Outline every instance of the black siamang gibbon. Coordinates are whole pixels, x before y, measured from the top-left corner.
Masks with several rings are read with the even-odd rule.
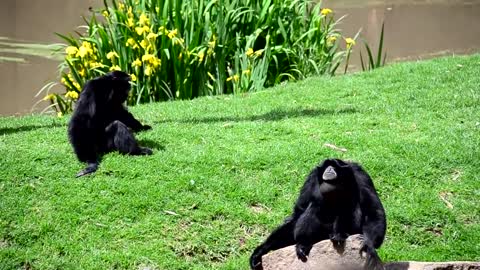
[[[308,176],[301,190],[291,216],[287,218],[283,224],[273,231],[269,237],[261,245],[256,248],[250,258],[250,267],[257,270],[262,269],[262,256],[270,251],[296,244],[296,256],[305,263],[313,244],[326,239],[330,239],[336,247],[343,245],[347,237],[354,234],[362,234],[364,241],[360,253],[366,252],[367,257],[365,269],[383,269],[375,249],[379,248],[383,242],[386,231],[386,218],[384,209],[370,177],[364,169],[358,164],[335,159],[327,159],[318,166],[314,168]]]
[[[127,73],[120,71],[114,71],[107,74],[91,80],[86,83],[81,92],[69,124],[68,131],[69,139],[73,147],[75,153],[79,161],[87,163],[87,167],[78,173],[77,177],[93,173],[97,170],[100,160],[102,154],[113,151],[118,151],[123,154],[138,155],[148,155],[152,154],[152,150],[148,148],[139,146],[132,132],[152,129],[147,125],[143,125],[131,115],[123,104],[127,99],[130,88],[130,77]]]

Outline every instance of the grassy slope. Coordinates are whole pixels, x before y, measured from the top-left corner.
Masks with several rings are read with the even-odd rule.
[[[13,269],[25,264],[35,269],[72,268],[93,269],[155,267],[159,269],[246,269],[249,253],[289,213],[305,176],[320,160],[331,156],[360,161],[373,177],[388,215],[388,234],[380,253],[385,260],[480,260],[479,154],[480,138],[480,55],[394,65],[374,72],[334,78],[313,78],[251,95],[220,97],[147,105],[130,108],[136,115],[155,128],[137,136],[144,143],[156,148],[155,155],[148,157],[132,157],[108,154],[95,176],[75,179],[74,174],[84,166],[76,161],[66,138],[66,120],[43,116],[0,119],[0,268]],[[325,147],[327,142],[349,149],[345,154]],[[454,206],[449,208],[442,197]]]

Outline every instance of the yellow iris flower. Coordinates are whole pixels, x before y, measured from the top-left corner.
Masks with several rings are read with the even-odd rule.
[[[158,34],[153,33],[149,33],[146,38],[149,40],[155,40],[158,36]]]
[[[78,48],[74,46],[68,46],[67,48],[66,46],[65,52],[66,52],[68,56],[73,56],[77,54],[78,50]]]
[[[205,53],[203,50],[198,53],[199,62],[202,62],[204,58],[205,54]]]
[[[74,100],[78,99],[79,95],[78,92],[74,91],[68,91],[65,95],[65,97],[70,98]]]
[[[177,35],[178,31],[179,30],[175,29],[173,30],[168,33],[168,37],[171,39],[172,39]]]
[[[141,26],[145,26],[149,25],[150,22],[148,16],[143,13],[142,13],[139,18],[139,25]]]
[[[332,9],[327,8],[323,8],[321,11],[321,14],[325,16],[326,16],[334,11],[330,10]]]
[[[236,75],[231,76],[226,79],[227,82],[232,80],[236,82],[238,82],[240,77],[238,74],[234,74]]]
[[[121,68],[117,65],[115,65],[109,68],[111,69],[108,70],[113,71],[121,71]]]
[[[355,40],[351,38],[346,38],[345,40],[347,48],[349,49],[356,44]]]
[[[329,36],[327,39],[327,45],[331,46],[332,45],[336,42],[337,38],[336,36]]]
[[[115,58],[119,58],[118,54],[114,51],[109,51],[111,52],[107,53],[107,59],[112,60]]]
[[[137,57],[137,59],[133,61],[132,66],[133,67],[139,67],[143,64],[142,63]]]
[[[130,29],[131,28],[135,26],[134,19],[132,18],[128,18],[127,21],[127,25]]]
[[[138,35],[142,35],[142,34],[150,32],[150,28],[148,26],[144,26],[142,27],[136,27],[135,30]]]
[[[146,67],[144,72],[146,76],[150,76],[153,72],[152,68],[149,66]]]

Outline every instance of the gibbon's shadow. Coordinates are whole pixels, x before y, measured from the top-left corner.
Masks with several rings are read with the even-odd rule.
[[[137,139],[138,144],[143,147],[147,147],[153,149],[161,151],[163,151],[165,150],[165,146],[160,144],[157,142],[152,140],[144,139]]]
[[[406,270],[410,269],[410,263],[408,262],[393,262],[391,263],[385,263],[384,265],[385,269],[400,270]]]
[[[0,128],[0,136],[3,135],[7,135],[17,133],[26,132],[38,129],[48,128],[61,127],[65,127],[66,125],[67,124],[59,123],[51,123],[53,124],[39,125],[28,125],[16,127]]]
[[[342,253],[343,255],[345,251],[345,247],[346,243],[344,242],[337,244],[333,244],[333,248],[337,251],[337,253],[341,255]]]
[[[232,122],[255,121],[278,121],[287,118],[314,117],[323,115],[346,114],[350,114],[358,112],[357,108],[329,109],[312,109],[298,108],[288,109],[278,108],[263,114],[243,117],[241,116],[210,117],[204,117],[185,119],[169,119],[158,121],[158,123],[174,122],[187,123],[202,123],[225,122]]]

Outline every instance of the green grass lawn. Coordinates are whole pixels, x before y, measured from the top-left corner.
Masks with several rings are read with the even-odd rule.
[[[247,269],[250,252],[289,214],[306,175],[322,159],[336,157],[360,162],[373,178],[387,212],[388,227],[386,240],[379,252],[384,261],[411,260],[439,261],[448,260],[480,260],[480,55],[466,57],[443,58],[424,62],[395,64],[376,71],[332,78],[312,78],[261,92],[242,96],[222,96],[137,106],[129,110],[154,129],[137,135],[142,144],[155,148],[154,156],[131,157],[113,153],[105,156],[98,172],[94,176],[75,179],[74,175],[85,166],[76,160],[66,136],[67,117],[34,116],[0,118],[0,269],[144,269]],[[343,152],[326,147],[327,142],[347,150]]]

